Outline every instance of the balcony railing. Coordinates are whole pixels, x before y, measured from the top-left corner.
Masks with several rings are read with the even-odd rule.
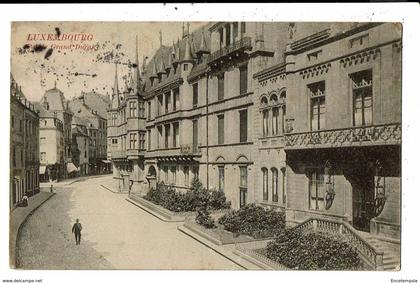
[[[341,221],[336,220],[319,218],[315,217],[312,217],[291,229],[297,230],[302,232],[311,231],[318,231],[340,236],[348,241],[353,247],[357,249],[360,258],[369,266],[376,270],[383,270],[383,257],[384,253],[372,245],[359,234],[349,223]]]
[[[302,133],[292,133],[286,134],[286,142],[285,149],[288,150],[296,149],[319,148],[341,147],[354,146],[379,145],[397,145],[401,144],[402,128],[400,123],[396,123],[392,124],[367,126],[319,131]]]
[[[116,151],[111,151],[111,158],[114,159],[120,159],[127,158],[127,154],[126,150],[120,150]]]
[[[232,43],[232,44],[222,48],[210,54],[209,58],[209,62],[211,62],[228,55],[236,51],[238,51],[244,49],[250,49],[252,48],[251,39],[250,37],[244,37],[238,41]]]

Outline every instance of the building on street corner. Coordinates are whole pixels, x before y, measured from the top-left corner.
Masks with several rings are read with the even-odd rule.
[[[10,186],[10,209],[16,207],[22,199],[24,195],[31,196],[39,192],[39,116],[35,108],[34,104],[27,100],[21,88],[11,74],[10,97]]]

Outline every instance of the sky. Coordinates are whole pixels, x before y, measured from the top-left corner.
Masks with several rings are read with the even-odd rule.
[[[41,99],[46,90],[53,88],[55,82],[58,88],[64,92],[65,97],[69,99],[80,95],[82,91],[88,92],[93,90],[103,94],[111,94],[115,75],[115,62],[118,62],[119,85],[121,89],[124,84],[124,77],[128,75],[132,69],[130,63],[135,63],[135,55],[136,35],[138,39],[139,62],[141,66],[143,56],[151,58],[160,45],[159,32],[162,31],[162,45],[171,46],[173,42],[182,37],[182,22],[13,22],[12,26],[11,43],[11,71],[14,78],[21,87],[24,94],[31,101],[35,102]],[[190,32],[203,26],[206,22],[191,22],[189,28]],[[60,34],[60,40],[54,40],[56,34]],[[45,34],[42,38],[40,34]]]

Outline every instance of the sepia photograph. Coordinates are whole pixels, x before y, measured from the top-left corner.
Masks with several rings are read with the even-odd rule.
[[[169,20],[101,20],[49,21],[10,20],[10,68],[8,86],[9,121],[8,232],[8,268],[15,271],[112,270],[250,270],[293,271],[288,278],[299,271],[352,271],[386,275],[382,282],[417,282],[417,276],[398,275],[408,262],[402,260],[402,247],[410,243],[404,239],[403,189],[403,43],[405,35],[405,21],[358,21],[252,20],[234,16],[227,20],[196,20],[185,17]],[[32,277],[32,281],[16,281],[16,273],[10,282],[43,282],[42,276]]]

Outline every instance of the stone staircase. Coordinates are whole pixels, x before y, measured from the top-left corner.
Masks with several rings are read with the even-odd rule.
[[[376,237],[368,233],[360,233],[363,238],[378,250],[384,252],[383,259],[383,269],[386,271],[400,271],[401,257],[400,244],[384,240]]]

